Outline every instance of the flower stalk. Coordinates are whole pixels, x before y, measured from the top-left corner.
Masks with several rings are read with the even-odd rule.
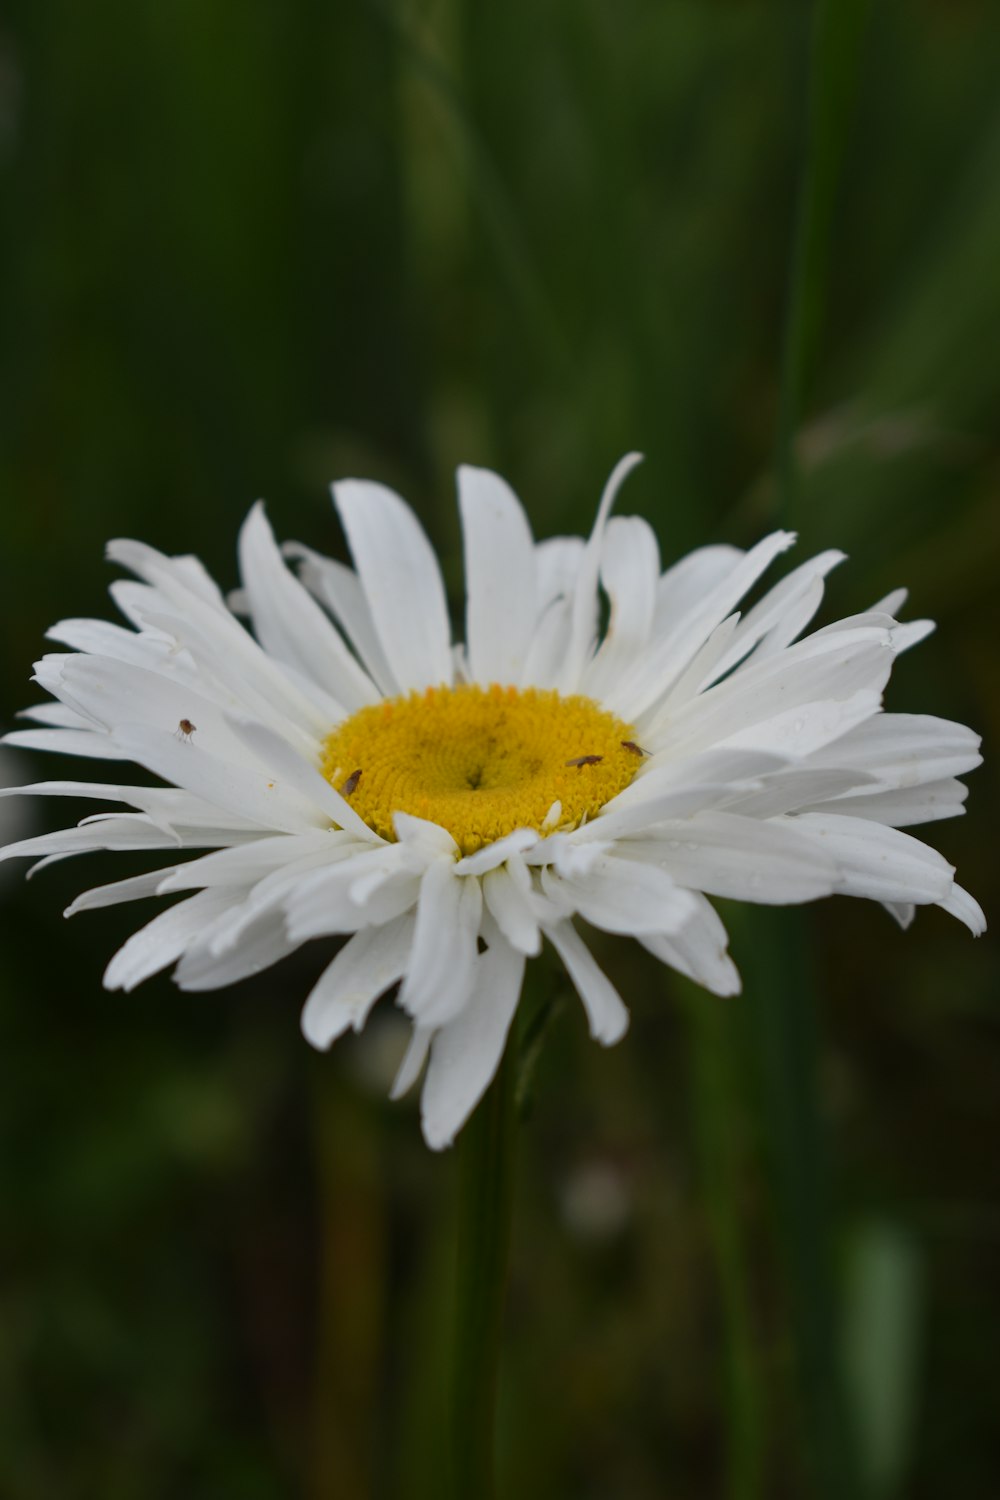
[[[454,1500],[493,1500],[495,1493],[495,1407],[502,1318],[508,1264],[516,1136],[515,1088],[517,1071],[516,1040],[512,1034],[492,1084],[458,1139],[458,1208],[452,1366],[450,1396],[450,1428],[451,1494]]]

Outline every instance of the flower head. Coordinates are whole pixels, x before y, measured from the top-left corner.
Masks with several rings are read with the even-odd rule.
[[[458,471],[467,593],[464,645],[453,644],[441,572],[424,532],[402,499],[379,484],[348,480],[333,487],[355,569],[295,545],[279,551],[260,505],[240,530],[241,596],[230,606],[194,557],[167,557],[135,541],[112,542],[108,556],[138,577],[110,587],[127,626],[74,618],[49,632],[68,651],[41,659],[35,678],[57,701],[26,711],[38,726],[6,737],[21,745],[138,764],[169,784],[164,788],[55,780],[16,790],[124,804],[67,830],[26,839],[0,852],[49,860],[93,849],[167,850],[167,866],[83,893],[68,913],[155,895],[183,894],[124,944],[104,974],[108,987],[129,989],[169,965],[182,988],[212,990],[264,969],[312,938],[346,938],[306,1001],[302,1029],[316,1047],[364,1024],[377,998],[393,986],[414,1030],[393,1094],[409,1088],[430,1055],[422,1094],[423,1132],[433,1147],[449,1144],[494,1075],[519,998],[525,964],[548,938],[580,994],[594,1038],[609,1045],[626,1031],[628,1012],[573,922],[634,937],[658,958],[722,996],[740,987],[710,895],[774,904],[804,902],[836,892],[878,899],[906,926],[917,904],[938,904],[979,933],[984,917],[942,856],[900,829],[961,812],[966,790],[956,777],[979,764],[978,738],[964,726],[925,716],[882,713],[882,695],[896,654],[927,634],[929,622],[896,623],[903,594],[805,636],[839,552],[824,552],[788,574],[741,616],[739,604],[794,537],[779,531],[746,552],[720,545],[699,549],[662,573],[656,539],[645,520],[609,516],[632,455],[610,477],[590,537],[534,541],[523,508],[500,477],[471,467]]]

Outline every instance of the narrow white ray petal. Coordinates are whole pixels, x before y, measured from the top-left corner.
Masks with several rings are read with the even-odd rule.
[[[20,719],[26,719],[49,726],[64,728],[93,730],[94,726],[93,720],[86,717],[63,703],[56,701],[34,705],[19,711],[15,716]]]
[[[421,1072],[427,1057],[434,1031],[433,1027],[414,1024],[410,1040],[390,1091],[390,1099],[395,1101],[403,1097],[415,1083]]]
[[[565,904],[594,926],[609,932],[628,935],[647,933],[670,934],[679,930],[692,916],[695,908],[688,892],[678,888],[666,872],[655,865],[604,855],[588,873],[578,876],[561,876],[550,867],[543,867],[541,874],[542,891],[558,903]]]
[[[360,580],[354,570],[334,559],[325,557],[300,543],[285,543],[282,549],[284,555],[299,562],[301,581],[331,613],[356,651],[363,665],[384,696],[398,696],[400,691],[376,632],[372,614]]]
[[[302,1033],[315,1048],[325,1049],[349,1028],[361,1031],[377,999],[405,974],[413,937],[413,917],[408,915],[377,928],[366,929],[350,937],[322,974],[307,998],[301,1019]]]
[[[813,617],[822,599],[823,581],[830,572],[847,558],[845,553],[831,548],[801,564],[768,591],[762,599],[748,611],[739,626],[726,653],[717,664],[713,677],[717,679],[725,675],[756,647],[755,660],[770,656],[790,644]],[[788,621],[792,622],[791,629],[785,627]]]
[[[887,901],[881,903],[902,929],[906,931],[912,924],[916,914],[916,906],[912,903],[903,903]]]
[[[433,858],[444,855],[453,857],[459,853],[458,848],[452,836],[439,825],[404,812],[396,812],[393,816],[393,825],[399,842],[423,858]]]
[[[196,674],[194,663],[185,652],[177,651],[163,636],[137,632],[104,620],[75,618],[61,621],[46,631],[46,638],[65,644],[75,651],[111,658],[158,671],[192,682]]]
[[[727,545],[711,545],[697,549],[686,555],[662,574],[657,585],[653,632],[656,638],[664,637],[727,578],[731,576],[746,554],[740,549]]]
[[[649,830],[665,819],[685,818],[709,809],[724,806],[737,800],[745,783],[719,783],[665,788],[656,793],[652,788],[643,798],[623,803],[619,798],[608,804],[598,817],[574,831],[573,838],[579,843],[625,837]]]
[[[490,683],[519,684],[527,651],[533,634],[537,608],[535,551],[531,530],[523,508],[508,484],[489,470],[464,466],[458,469],[458,489],[463,532],[466,587],[466,643],[471,680],[487,687]]]
[[[455,876],[452,862],[443,857],[430,864],[421,880],[415,932],[410,964],[400,995],[400,1005],[421,1025],[437,1027],[454,1017],[465,1005],[473,985],[482,897],[479,881]]]
[[[255,639],[224,606],[208,603],[189,583],[174,559],[165,558],[152,549],[133,542],[113,542],[106,551],[110,559],[138,573],[153,585],[151,598],[139,606],[139,621],[151,625],[190,651],[200,667],[209,663],[218,681],[227,684],[236,695],[233,705],[266,719],[269,704],[276,718],[282,717],[306,731],[322,734],[329,719],[328,709],[316,701],[322,696],[318,688],[311,699],[294,683],[288,668],[271,659]]]
[[[0,737],[0,743],[22,748],[95,759],[122,761],[128,758],[112,744],[104,730],[84,730],[56,728],[43,728],[12,731]]]
[[[648,934],[639,936],[640,943],[658,959],[719,996],[732,996],[741,992],[740,975],[727,952],[728,940],[724,925],[710,903],[698,893],[690,892],[694,910],[680,930],[670,936]]]
[[[99,850],[142,850],[175,849],[180,843],[179,839],[152,825],[149,819],[140,814],[124,814],[73,828],[41,834],[0,847],[0,862],[19,857],[60,857]]]
[[[526,959],[501,939],[478,958],[472,996],[463,1011],[435,1034],[421,1098],[421,1113],[424,1138],[433,1150],[449,1146],[481,1098],[498,1070],[520,994]]]
[[[147,978],[172,964],[217,916],[230,908],[238,897],[228,890],[212,890],[198,893],[161,913],[129,939],[113,958],[105,971],[103,982],[106,988],[130,991]]]
[[[986,918],[978,902],[966,891],[956,883],[947,897],[938,903],[945,911],[954,916],[968,927],[973,936],[982,936],[987,928]]]
[[[572,597],[586,544],[581,537],[556,536],[538,543],[535,548],[537,583],[537,610],[539,619],[554,599]]]
[[[232,732],[218,703],[205,696],[203,683],[200,691],[147,669],[97,656],[73,656],[62,659],[58,684],[53,687],[63,701],[85,713],[110,732],[122,724],[142,725],[183,737],[178,727],[183,719],[196,726],[190,743],[213,751],[237,763],[245,763],[250,759]]]
[[[221,954],[213,948],[209,933],[202,933],[197,941],[189,946],[180,960],[174,975],[175,984],[187,991],[202,992],[222,988],[264,971],[291,953],[299,945],[287,934],[281,910],[267,908],[242,927],[239,943],[230,946]]]
[[[660,701],[655,716],[649,716],[649,731],[655,735],[657,726],[669,722],[680,707],[723,674],[717,670],[719,662],[726,656],[740,620],[739,612],[735,612],[714,629],[666,694]]]
[[[537,688],[552,688],[558,685],[564,668],[571,630],[571,600],[560,597],[550,601],[538,622],[525,659],[522,680]]]
[[[779,554],[793,544],[795,534],[779,531],[764,539],[748,552],[723,579],[665,634],[655,635],[647,648],[606,699],[607,706],[630,721],[656,707],[715,628],[730,615],[743,597]]]
[[[933,634],[937,628],[935,621],[928,619],[921,619],[908,622],[896,623],[892,629],[892,638],[894,649],[898,654],[908,650]]]
[[[606,634],[594,659],[585,670],[581,685],[587,693],[599,698],[646,645],[652,631],[660,563],[657,539],[650,525],[642,517],[613,517],[607,525],[600,560],[600,580],[610,603],[610,614]]]
[[[290,933],[301,939],[352,931],[387,920],[416,904],[423,865],[414,870],[415,860],[398,844],[355,846],[356,850],[303,877],[286,901],[287,920]]]
[[[617,991],[600,968],[584,941],[569,921],[551,923],[544,928],[545,934],[559,955],[583,1003],[588,1019],[591,1037],[606,1046],[613,1045],[625,1034],[629,1023],[629,1014]]]
[[[809,836],[796,819],[781,822],[761,821],[726,812],[706,812],[689,820],[662,823],[647,838],[638,838],[621,847],[630,858],[648,859],[660,863],[678,884],[713,895],[766,904],[797,904],[830,894],[842,885],[839,868],[823,840]]]
[[[180,741],[173,733],[125,723],[114,731],[113,740],[133,760],[167,780],[215,805],[222,811],[237,814],[278,831],[294,833],[325,825],[326,816],[315,804],[308,801],[293,788],[285,788],[277,778],[249,765],[236,763],[209,753],[192,741]]]
[[[512,854],[521,854],[531,849],[539,842],[539,836],[534,830],[525,828],[515,830],[491,844],[485,846],[472,855],[466,856],[456,862],[455,874],[465,876],[482,876],[506,862]]]
[[[893,788],[855,796],[842,796],[832,800],[816,798],[799,805],[802,811],[821,811],[870,819],[896,828],[905,827],[962,815],[969,788],[956,779],[950,778],[913,787]],[[819,807],[820,800],[826,805]],[[837,773],[827,772],[831,777]]]
[[[840,799],[845,793],[877,785],[876,778],[857,770],[814,767],[806,765],[787,769],[766,777],[759,787],[735,798],[729,804],[728,811],[764,819],[802,810],[809,810],[834,798]],[[829,810],[842,811],[842,803],[839,799]]]
[[[797,815],[793,820],[796,829],[809,836],[835,862],[839,876],[837,888],[847,894],[885,901],[924,903],[945,901],[952,887],[954,870],[941,855],[916,839],[895,829],[857,817],[837,816],[824,812]]]
[[[881,715],[857,726],[811,758],[813,764],[850,765],[869,771],[887,787],[905,787],[965,774],[981,764],[980,739],[974,731],[959,723],[931,716],[892,713]]]
[[[732,738],[747,745],[750,730],[780,716],[784,719],[799,706],[827,701],[841,702],[861,692],[881,693],[891,671],[893,659],[890,632],[875,628],[865,628],[837,635],[816,634],[789,648],[778,658],[749,663],[726,680],[700,694],[672,715],[669,723],[660,727],[663,743],[677,753],[691,751]]]
[[[909,592],[907,588],[903,587],[895,589],[871,606],[872,611],[883,613],[895,618],[906,603]]]
[[[615,466],[604,488],[593,528],[581,558],[572,597],[570,635],[559,684],[564,691],[572,692],[577,688],[581,674],[593,648],[598,602],[598,579],[606,525],[617,494],[626,477],[644,459],[640,453],[629,453]]]
[[[452,682],[451,639],[444,589],[437,560],[424,532],[410,508],[390,489],[374,482],[346,480],[333,485],[333,494],[383,650],[395,677],[403,691]]]
[[[262,646],[275,659],[294,667],[310,681],[318,684],[350,712],[379,699],[378,690],[347,648],[335,627],[314,599],[286,567],[265,515],[263,505],[257,502],[240,530],[238,547],[240,567],[255,633]]]
[[[231,848],[219,850],[176,867],[173,872],[164,872],[161,894],[219,885],[246,886],[306,856],[322,854],[331,861],[348,857],[359,845],[348,836],[333,830],[317,830],[302,834],[276,834]]]
[[[527,868],[521,859],[511,858],[505,865],[489,871],[483,879],[483,893],[486,906],[506,939],[514,948],[528,956],[537,956],[541,948],[541,936],[538,922],[533,912],[530,899],[531,882]]]
[[[94,888],[82,893],[66,908],[63,914],[67,918],[82,912],[147,898],[159,893],[162,883],[180,866],[168,866],[161,869]]]
[[[350,804],[326,779],[315,766],[304,759],[281,736],[268,727],[252,720],[239,720],[232,716],[229,721],[234,734],[251,752],[268,773],[267,786],[272,790],[271,782],[282,787],[286,795],[290,793],[358,838],[373,843],[384,842],[379,835],[364,822]]]

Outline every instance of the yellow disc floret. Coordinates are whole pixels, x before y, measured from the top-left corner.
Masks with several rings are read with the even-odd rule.
[[[595,814],[631,781],[643,757],[630,726],[582,695],[562,696],[555,691],[462,685],[454,688],[432,688],[363,708],[341,723],[323,743],[322,772],[370,827],[387,839],[394,839],[393,814],[399,810],[436,823],[447,830],[467,855],[521,827],[544,833],[575,827]]]

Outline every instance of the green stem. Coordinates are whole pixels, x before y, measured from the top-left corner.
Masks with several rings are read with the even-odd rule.
[[[515,1110],[516,1046],[512,1035],[496,1078],[459,1137],[457,1152],[459,1176],[454,1341],[451,1399],[451,1472],[453,1500],[491,1500],[494,1495],[494,1433],[497,1374],[510,1233],[516,1125]]]
[[[692,1050],[694,1119],[698,1141],[702,1183],[725,1321],[726,1347],[725,1389],[727,1417],[727,1493],[731,1500],[758,1500],[762,1487],[764,1393],[747,1282],[746,1238],[741,1221],[740,1190],[743,1166],[740,1142],[740,1101],[734,1055],[733,1012],[715,1003],[706,1003],[705,993],[679,981],[687,1007]]]

